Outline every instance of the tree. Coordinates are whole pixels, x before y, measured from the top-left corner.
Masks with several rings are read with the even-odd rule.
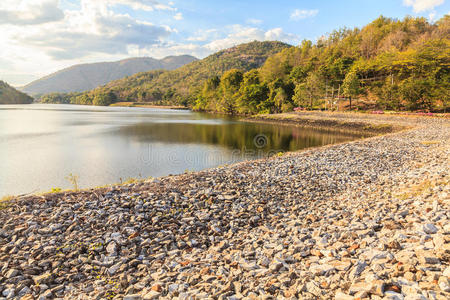
[[[433,79],[427,78],[416,78],[412,77],[403,81],[400,85],[400,94],[407,103],[409,109],[415,110],[420,109],[427,110],[431,110],[433,106],[433,94],[432,94],[434,83]]]
[[[317,73],[313,72],[308,75],[305,82],[296,85],[294,92],[293,100],[297,105],[305,107],[309,106],[311,109],[320,98],[323,94],[323,80]]]
[[[220,85],[221,93],[222,97],[221,102],[221,107],[223,112],[229,113],[233,114],[236,110],[236,93],[238,92],[241,83],[243,79],[243,75],[241,71],[236,69],[232,69],[224,73],[221,80]]]
[[[359,95],[361,91],[360,84],[360,82],[357,75],[355,71],[350,71],[345,77],[345,78],[342,85],[343,91],[344,96],[345,96],[349,97],[350,105],[350,110],[352,107],[352,97],[355,97]]]
[[[97,94],[94,96],[92,104],[98,106],[107,106],[113,103],[116,99],[115,94],[111,92],[107,92],[109,93],[105,93]]]

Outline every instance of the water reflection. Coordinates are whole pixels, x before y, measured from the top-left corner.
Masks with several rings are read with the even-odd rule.
[[[216,115],[193,113],[188,111],[136,108],[102,108],[87,106],[57,105],[36,105],[12,105],[0,106],[0,195],[47,191],[54,187],[71,188],[70,183],[64,178],[70,173],[78,175],[80,179],[79,183],[81,187],[90,187],[112,183],[131,177],[161,176],[205,169],[244,160],[265,157],[279,152],[295,150],[356,139],[358,136],[319,130],[312,130],[286,126],[241,122],[234,118]]]

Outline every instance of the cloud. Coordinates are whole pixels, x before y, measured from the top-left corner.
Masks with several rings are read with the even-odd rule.
[[[403,4],[407,6],[411,6],[413,7],[413,11],[417,13],[431,10],[438,6],[442,5],[445,1],[446,0],[403,0]]]
[[[269,40],[276,40],[286,42],[291,42],[298,38],[295,35],[286,33],[280,28],[276,28],[272,29],[266,31],[259,28],[253,27],[247,27],[240,25],[233,25],[229,27],[231,31],[223,38],[215,40],[204,45],[205,48],[211,51],[218,51],[227,48],[232,47],[239,44],[249,42],[256,40],[262,41]]]
[[[319,10],[315,9],[309,10],[304,10],[296,9],[291,13],[290,18],[291,20],[295,20],[296,21],[307,18],[316,16],[318,14]]]
[[[94,52],[113,54],[121,53],[126,54],[128,45],[135,45],[139,47],[145,47],[160,43],[161,39],[170,35],[173,30],[166,26],[158,26],[150,23],[137,21],[126,15],[113,14],[103,15],[97,15],[87,23],[82,14],[78,16],[73,16],[63,27],[47,31],[35,32],[15,37],[23,43],[41,48],[51,57],[58,60],[76,58],[82,57]],[[76,24],[76,26],[69,26],[70,23]],[[91,30],[86,29],[90,26]]]
[[[173,2],[169,3],[169,5],[161,4],[160,2],[152,0],[95,0],[93,1],[103,2],[110,5],[123,5],[128,6],[135,10],[153,11],[156,10],[168,10],[173,11],[177,9],[173,7]]]
[[[0,4],[0,25],[4,24],[19,25],[33,25],[59,21],[64,18],[64,14],[62,10],[58,8],[58,0],[41,0],[29,1],[25,0],[19,1],[3,0]]]
[[[249,24],[258,25],[263,23],[263,21],[259,19],[248,19],[246,22]]]
[[[182,20],[183,18],[183,17],[182,13],[177,13],[173,18],[176,20]]]
[[[219,34],[219,30],[215,29],[210,29],[206,30],[198,30],[195,35],[187,38],[187,41],[196,42],[203,42],[208,40],[215,39],[219,38],[220,32]]]

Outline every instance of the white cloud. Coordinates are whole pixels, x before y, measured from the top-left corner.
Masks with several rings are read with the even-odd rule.
[[[187,38],[188,41],[195,42],[203,42],[207,40],[215,39],[219,38],[220,33],[219,32],[217,29],[209,29],[207,30],[198,30],[195,35]]]
[[[228,27],[231,29],[229,33],[224,38],[215,40],[203,46],[211,51],[217,51],[237,45],[243,43],[250,42],[256,40],[262,41],[269,40],[277,40],[285,42],[291,42],[297,39],[296,35],[285,33],[281,28],[277,28],[271,29],[266,31],[259,28],[253,27],[247,27],[240,25],[235,25]]]
[[[16,41],[39,48],[54,59],[67,59],[86,56],[94,52],[114,54],[119,53],[126,54],[127,45],[136,45],[140,47],[144,47],[160,43],[161,39],[168,36],[173,30],[166,26],[160,26],[134,19],[128,15],[115,13],[102,1],[95,1],[81,0],[81,10],[73,11],[67,11],[64,20],[56,25],[48,26],[44,25],[21,32],[13,37]]]
[[[25,0],[18,2],[14,0],[0,0],[0,46],[0,57],[4,59],[0,64],[0,77],[10,80],[12,84],[23,84],[27,81],[50,73],[74,64],[100,61],[117,60],[128,56],[130,45],[138,48],[159,47],[170,34],[176,34],[176,30],[164,25],[157,25],[136,19],[127,14],[119,14],[113,9],[116,4],[127,5],[139,9],[138,3],[154,9],[165,9],[157,1],[105,0],[81,0],[79,6],[72,6],[68,9],[63,11],[59,8],[59,0]]]
[[[296,9],[291,13],[290,18],[292,20],[299,20],[307,18],[316,16],[318,14],[319,10],[315,9],[309,10],[302,9],[304,10],[298,9]]]
[[[182,20],[183,18],[183,17],[182,13],[177,13],[173,18],[176,20]]]
[[[0,4],[0,24],[29,25],[41,24],[60,20],[64,18],[64,14],[62,10],[58,8],[58,0],[33,0],[35,1],[27,0],[16,1],[8,0],[3,0]]]
[[[153,11],[156,10],[168,10],[173,11],[177,9],[173,7],[173,2],[169,3],[169,5],[166,5],[154,0],[93,0],[93,2],[104,2],[105,4],[112,5],[125,5],[130,7],[135,10]]]
[[[419,13],[419,12],[428,11],[433,9],[438,6],[442,5],[445,1],[446,0],[403,0],[404,5],[413,7],[414,12]]]
[[[263,21],[259,19],[248,19],[246,22],[249,24],[258,25],[263,23]]]

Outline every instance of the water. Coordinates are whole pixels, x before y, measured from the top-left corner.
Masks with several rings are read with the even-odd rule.
[[[205,169],[248,159],[260,158],[286,151],[293,151],[304,148],[352,140],[359,137],[330,131],[308,130],[294,127],[243,122],[222,116],[189,112],[191,111],[142,108],[102,107],[63,105],[0,105],[0,196],[48,191],[54,188],[73,188],[68,178],[69,173],[78,176],[79,186],[84,188],[120,182],[132,177],[139,178],[155,177]]]

